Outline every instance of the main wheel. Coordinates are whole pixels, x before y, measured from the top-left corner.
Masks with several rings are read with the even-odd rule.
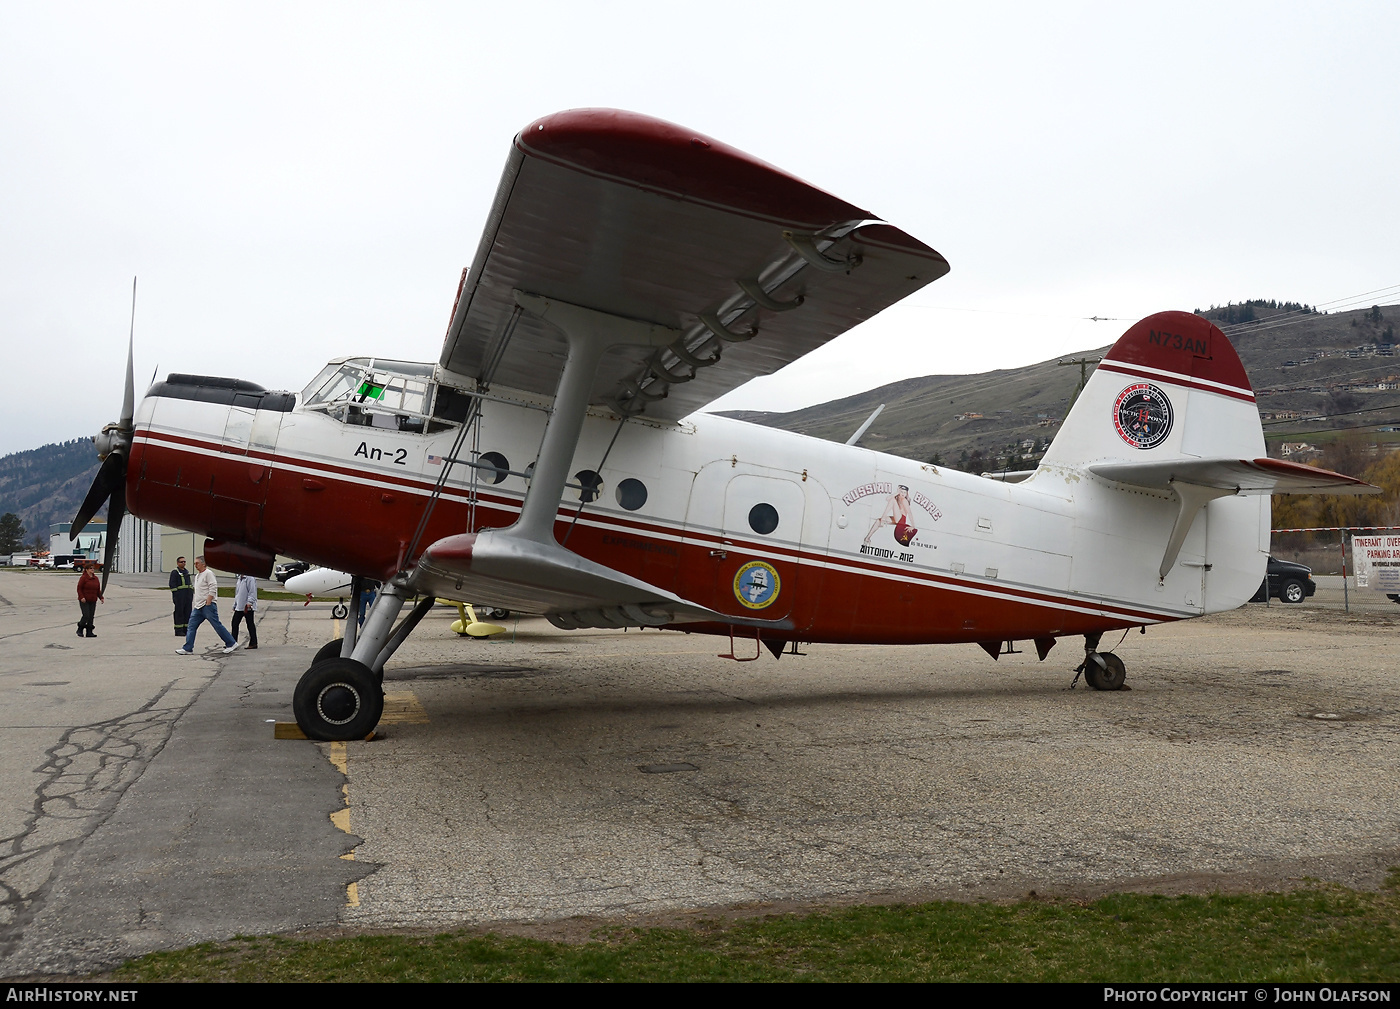
[[[1111,653],[1092,653],[1086,658],[1085,679],[1094,690],[1115,691],[1121,689],[1126,679],[1126,667],[1118,656]],[[1102,667],[1095,660],[1095,655],[1105,663]]]
[[[331,613],[334,619],[345,619],[348,615],[348,607],[342,602],[337,602],[333,607]]]
[[[293,712],[299,726],[309,738],[330,741],[364,739],[378,723],[383,711],[383,693],[371,670],[354,660],[335,657],[316,663],[303,675],[296,688],[293,698]]]
[[[340,658],[343,639],[337,638],[328,642],[318,650],[308,668],[308,670],[323,661],[333,658]]]
[[[1291,578],[1281,587],[1280,598],[1285,602],[1293,604],[1301,604],[1307,596],[1302,582]]]

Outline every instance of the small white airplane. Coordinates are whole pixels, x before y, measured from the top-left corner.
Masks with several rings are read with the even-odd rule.
[[[382,714],[382,668],[439,596],[545,615],[557,628],[659,626],[712,633],[752,639],[752,658],[795,642],[980,643],[994,658],[1006,640],[1033,640],[1042,660],[1060,637],[1083,636],[1086,679],[1098,690],[1122,687],[1124,663],[1097,648],[1103,633],[1236,608],[1255,594],[1267,563],[1271,493],[1376,491],[1355,478],[1267,458],[1254,396],[1237,354],[1219,329],[1193,314],[1165,311],[1129,327],[1091,377],[1036,471],[1013,483],[695,412],[726,391],[795,360],[948,272],[941,254],[869,213],[713,139],[642,115],[610,110],[573,110],[538,119],[516,137],[472,266],[463,272],[440,360],[431,364],[361,356],[334,360],[299,394],[268,391],[246,380],[169,374],[136,407],[130,359],[122,417],[95,439],[105,462],[74,523],[75,534],[110,495],[113,524],[123,511],[204,534],[211,566],[266,577],[278,551],[384,583],[362,627],[321,649],[298,685],[292,706],[299,725],[313,739],[364,738]]]
[[[288,578],[283,585],[286,591],[308,597],[319,596],[347,595],[351,590],[355,576],[349,573],[322,567],[313,567],[306,571]]]
[[[353,594],[362,590],[355,576],[349,573],[323,567],[313,567],[289,578],[283,584],[284,590],[307,597],[304,605],[309,605],[315,596],[339,596],[339,600],[332,609],[332,618],[345,619],[350,611],[345,602],[347,596],[351,598],[357,614],[359,610],[359,599]]]

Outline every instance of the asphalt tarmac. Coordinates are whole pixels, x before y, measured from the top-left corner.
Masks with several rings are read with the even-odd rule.
[[[857,901],[1095,894],[1117,889],[1190,892],[1288,887],[1310,878],[1374,888],[1400,860],[1400,685],[1396,646],[1400,606],[1353,592],[1348,615],[1339,589],[1324,588],[1305,606],[1261,606],[1130,635],[1115,649],[1127,664],[1130,692],[1067,690],[1083,648],[1067,638],[1040,664],[1032,647],[994,662],[977,646],[883,647],[807,646],[805,655],[738,663],[716,659],[729,641],[671,632],[557,632],[540,620],[505,621],[509,633],[489,641],[460,640],[447,628],[456,611],[435,610],[389,665],[383,739],[341,745],[274,739],[272,720],[290,721],[291,692],[313,649],[336,632],[328,605],[263,601],[258,623],[261,648],[225,656],[205,629],[194,658],[176,657],[163,576],[114,576],[92,640],[79,637],[72,575],[0,571],[0,726],[0,976],[82,973],[147,951],[250,933],[488,925],[565,935],[599,921],[649,922]]]

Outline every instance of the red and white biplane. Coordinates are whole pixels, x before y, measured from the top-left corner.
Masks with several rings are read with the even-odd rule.
[[[238,380],[171,373],[135,405],[130,362],[122,418],[96,438],[104,464],[73,526],[75,534],[110,495],[112,529],[124,511],[209,536],[204,552],[213,567],[267,577],[278,552],[383,582],[363,626],[320,650],[294,693],[295,718],[313,739],[363,738],[382,714],[382,668],[439,596],[543,615],[559,628],[646,626],[745,636],[779,654],[787,642],[981,643],[994,657],[1005,640],[1033,640],[1042,659],[1060,636],[1083,636],[1087,680],[1101,690],[1122,686],[1123,662],[1096,649],[1102,633],[1232,609],[1256,592],[1269,553],[1270,493],[1372,491],[1351,477],[1268,459],[1250,381],[1226,336],[1206,320],[1180,311],[1154,315],[1129,328],[1088,381],[1038,468],[1018,483],[996,480],[696,412],[725,392],[802,356],[949,272],[940,253],[869,213],[713,139],[640,114],[582,109],[541,118],[516,136],[473,263],[463,274],[440,359],[432,364],[366,356],[334,360],[298,395]]]

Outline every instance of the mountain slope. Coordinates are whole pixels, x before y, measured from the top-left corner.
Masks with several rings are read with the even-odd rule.
[[[19,516],[27,531],[26,541],[41,533],[47,539],[50,523],[68,521],[73,518],[100,465],[91,439],[76,439],[0,457],[0,513],[13,512]]]
[[[985,470],[1008,463],[1008,456],[1029,454],[1023,443],[1052,439],[1080,380],[1079,367],[1059,367],[1053,359],[1026,367],[966,375],[936,375],[907,379],[858,394],[789,413],[732,410],[724,415],[843,443],[881,402],[887,406],[860,442],[866,447],[924,461],[938,455],[943,463],[956,466],[963,453],[983,453]],[[1257,393],[1261,414],[1291,411],[1348,415],[1331,422],[1313,420],[1281,425],[1265,421],[1270,442],[1307,437],[1350,426],[1374,427],[1388,421],[1400,423],[1400,391],[1378,390],[1375,385],[1400,373],[1400,357],[1392,356],[1393,323],[1400,320],[1400,307],[1329,314],[1258,310],[1254,322],[1227,326],[1227,333],[1239,353]],[[1069,355],[1064,359],[1101,357],[1108,346]],[[1226,308],[1199,313],[1227,323]]]

